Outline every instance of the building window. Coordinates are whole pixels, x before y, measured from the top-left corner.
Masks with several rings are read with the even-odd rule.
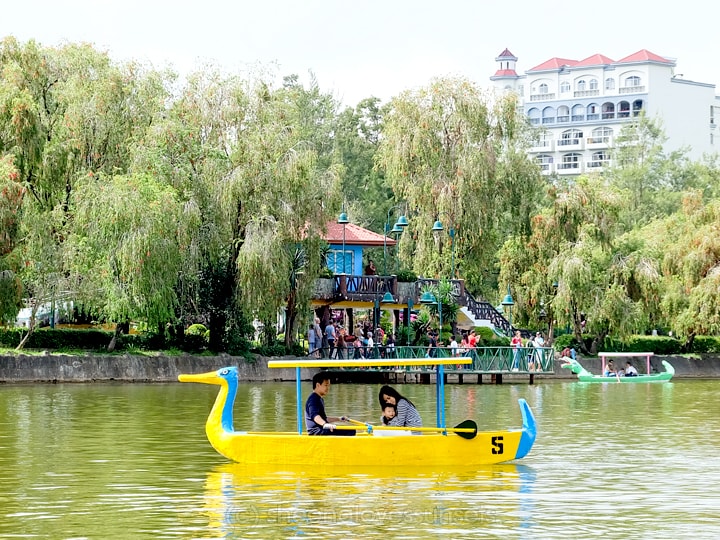
[[[615,83],[614,79],[610,78],[607,78],[605,81],[605,89],[607,90],[611,90],[615,89]]]
[[[528,111],[528,117],[532,125],[539,125],[541,121],[541,114],[540,110],[536,108],[533,108]]]
[[[579,80],[577,83],[577,90],[580,91],[585,91],[586,89],[586,81],[584,80]]]
[[[548,85],[544,83],[543,83],[539,85],[539,93],[542,94],[547,94],[548,92]]]
[[[555,119],[556,113],[554,107],[546,107],[542,112],[542,124],[551,124],[555,123]]]
[[[558,146],[566,146],[579,145],[583,135],[582,131],[575,129],[567,130],[562,133],[561,137],[558,141]]]
[[[592,90],[597,90],[598,88],[598,81],[595,79],[591,79],[589,82],[589,89]]]
[[[582,104],[577,104],[572,107],[571,119],[573,122],[584,121],[585,119],[585,108]]]
[[[560,91],[561,93],[565,93],[570,92],[571,88],[571,86],[569,82],[565,81],[563,81],[560,86]]]
[[[558,123],[565,122],[569,122],[570,120],[570,112],[569,107],[565,106],[560,106],[557,110],[557,121]]]
[[[589,104],[587,107],[587,120],[598,120],[600,115],[599,114],[599,110],[598,105],[593,103],[594,104]]]
[[[614,119],[615,117],[615,107],[613,103],[604,103],[602,106],[602,119]]]
[[[630,105],[629,103],[625,101],[621,101],[618,105],[618,109],[617,116],[619,118],[629,118],[630,116]]]
[[[626,79],[625,87],[636,87],[641,86],[640,76],[631,76]]]
[[[552,134],[544,130],[537,138],[534,144],[534,147],[539,148],[551,148],[552,144]]]
[[[566,170],[569,169],[578,169],[580,165],[581,161],[581,155],[577,153],[570,153],[562,156],[562,163],[558,164],[558,168]]]
[[[541,171],[547,172],[551,171],[553,160],[552,156],[548,155],[539,155],[535,158],[540,166]]]
[[[633,102],[632,109],[632,113],[634,117],[639,115],[643,108],[643,101],[641,100],[636,100]]]
[[[588,139],[588,144],[604,144],[609,145],[613,134],[613,129],[609,127],[600,127],[593,129],[591,135]]]
[[[349,274],[353,274],[353,258],[354,252],[345,250],[345,259],[343,265],[342,250],[340,249],[333,249],[328,252],[327,259],[327,267],[335,274],[340,274],[344,273]]]
[[[588,168],[599,168],[607,166],[609,163],[609,156],[607,151],[601,150],[603,151],[594,152],[591,157],[590,161],[588,164]]]

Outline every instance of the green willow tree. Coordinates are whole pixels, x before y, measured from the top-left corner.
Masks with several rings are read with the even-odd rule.
[[[318,275],[320,268],[321,235],[327,222],[334,218],[339,208],[340,185],[343,170],[334,156],[325,156],[323,147],[315,143],[313,129],[323,129],[332,119],[330,107],[317,105],[318,100],[326,104],[330,98],[320,93],[314,85],[308,89],[294,84],[274,91],[265,84],[258,84],[248,93],[250,121],[236,142],[231,157],[237,165],[222,188],[220,203],[228,219],[237,224],[237,235],[232,239],[239,247],[237,261],[240,305],[263,323],[266,329],[274,327],[278,312],[284,309],[286,322],[295,323],[298,306],[305,306],[309,300],[314,277]],[[309,265],[300,279],[292,279],[295,248],[301,243]],[[295,327],[285,327],[286,346],[294,341]]]
[[[388,176],[397,200],[407,201],[409,213],[414,215],[408,230],[401,238],[400,250],[402,258],[419,274],[450,277],[451,245],[448,235],[435,238],[429,233],[434,221],[440,217],[446,229],[455,228],[455,258],[458,274],[465,278],[469,289],[486,295],[495,289],[496,252],[506,237],[515,233],[526,234],[529,230],[529,218],[536,208],[542,193],[539,167],[526,154],[530,133],[525,119],[518,114],[516,99],[510,95],[493,98],[484,95],[476,85],[461,79],[441,79],[424,88],[406,92],[393,99],[387,114],[377,161]]]
[[[217,69],[209,68],[190,75],[176,98],[147,131],[143,144],[134,151],[133,171],[150,175],[174,189],[184,208],[183,216],[199,221],[196,226],[186,228],[190,237],[187,249],[183,251],[177,284],[178,303],[175,315],[170,322],[177,341],[184,333],[184,327],[197,322],[207,325],[210,331],[210,350],[231,352],[239,354],[243,352],[242,340],[248,331],[236,303],[237,261],[238,244],[233,241],[237,234],[238,222],[225,215],[220,204],[221,191],[235,167],[230,155],[237,137],[242,134],[247,117],[247,100],[244,81],[236,77],[223,76]]]
[[[140,138],[167,94],[151,100],[162,79],[133,65],[114,65],[106,54],[95,51],[90,45],[69,45],[58,48],[43,48],[33,41],[21,45],[11,37],[0,42],[0,153],[12,155],[25,191],[20,212],[20,236],[24,240],[14,248],[13,258],[24,262],[18,267],[18,276],[23,285],[23,296],[34,298],[33,306],[42,305],[45,290],[53,300],[59,294],[73,296],[68,287],[74,281],[62,264],[66,260],[64,243],[70,234],[70,208],[77,180],[91,173],[106,175],[125,171],[129,163],[130,149]]]
[[[542,302],[550,323],[570,324],[577,339],[581,343],[584,330],[594,334],[593,347],[600,345],[611,331],[625,336],[639,326],[640,309],[628,293],[626,276],[615,266],[621,261],[614,259],[616,237],[622,232],[619,218],[623,203],[620,192],[611,188],[601,178],[581,178],[565,190],[550,190],[553,206],[533,217],[531,235],[527,238],[517,236],[508,240],[500,252],[500,283],[514,285],[516,306],[521,321],[539,325],[539,307]],[[583,319],[588,327],[583,329]]]
[[[383,106],[378,98],[372,97],[360,101],[355,108],[347,108],[337,115],[333,137],[338,152],[345,168],[345,173],[342,183],[342,194],[348,204],[346,208],[355,223],[380,233],[383,232],[388,210],[396,204],[392,191],[381,168],[376,167],[375,160],[379,148],[383,126],[383,119],[387,107]]]
[[[638,243],[637,251],[655,263],[660,279],[656,301],[661,316],[657,322],[661,328],[669,329],[684,340],[684,349],[691,350],[694,338],[698,335],[717,335],[720,331],[720,238],[717,233],[720,222],[720,203],[717,199],[704,203],[700,191],[686,192],[681,210],[666,218],[652,222],[633,233]]]
[[[19,240],[18,234],[20,230],[20,212],[25,191],[19,180],[19,174],[14,165],[12,156],[5,156],[0,158],[0,324],[14,321],[22,304],[22,286],[17,274],[21,263],[13,255],[16,245]]]
[[[78,183],[77,195],[71,200],[73,212],[71,234],[66,242],[66,265],[74,279],[75,299],[88,310],[107,320],[123,323],[132,320],[146,321],[149,327],[153,328],[172,320],[178,300],[175,287],[182,264],[183,252],[188,249],[190,235],[187,229],[197,218],[189,219],[174,190],[146,175],[119,176],[100,178],[93,175]]]

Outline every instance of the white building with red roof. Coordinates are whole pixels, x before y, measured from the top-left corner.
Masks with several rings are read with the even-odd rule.
[[[531,151],[538,159],[544,174],[574,175],[601,170],[610,164],[610,150],[623,127],[644,111],[648,118],[659,120],[666,135],[665,152],[687,148],[689,157],[697,159],[703,155],[720,152],[720,96],[716,96],[715,85],[691,81],[676,73],[676,61],[643,49],[616,61],[599,53],[581,60],[554,57],[528,70],[522,76],[516,73],[517,58],[506,48],[496,59],[500,67],[490,78],[497,90],[515,92],[520,96],[524,112],[532,124],[543,129]]]

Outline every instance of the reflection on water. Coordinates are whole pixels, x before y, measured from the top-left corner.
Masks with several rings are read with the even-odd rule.
[[[241,537],[243,531],[253,530],[253,534],[313,537],[322,537],[331,533],[344,537],[384,534],[392,538],[413,527],[418,537],[434,536],[442,529],[452,530],[455,537],[469,536],[480,530],[487,532],[495,528],[520,527],[531,512],[532,501],[528,498],[536,474],[531,467],[514,464],[497,465],[475,470],[415,471],[390,467],[376,467],[365,471],[333,469],[330,473],[319,466],[308,469],[256,469],[237,464],[224,464],[216,467],[208,474],[205,493],[205,504],[209,527],[217,532],[218,537]]]
[[[611,538],[719,538],[720,460],[717,450],[720,428],[716,402],[719,381],[679,381],[666,384],[617,385],[543,382],[536,385],[454,385],[447,388],[448,424],[474,418],[482,429],[520,427],[519,397],[529,400],[538,422],[539,436],[531,454],[520,462],[477,469],[417,470],[403,463],[387,463],[378,455],[378,466],[363,470],[324,467],[320,462],[297,468],[246,467],[228,462],[214,452],[204,436],[204,422],[215,397],[216,388],[199,385],[24,385],[0,387],[0,538],[333,538],[337,537],[402,538],[543,538],[601,536]],[[235,409],[237,428],[259,430],[294,429],[295,414],[294,384],[241,385]],[[377,385],[334,385],[327,399],[328,411],[370,421],[378,419]],[[431,422],[435,415],[434,387],[410,385],[400,388]]]

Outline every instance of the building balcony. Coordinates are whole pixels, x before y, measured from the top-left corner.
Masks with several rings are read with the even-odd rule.
[[[554,164],[550,163],[542,163],[540,164],[541,174],[544,175],[550,175],[554,173]]]
[[[558,151],[567,152],[573,150],[582,150],[584,146],[584,140],[581,138],[562,138],[556,140],[556,146]]]
[[[595,89],[593,90],[589,90],[575,91],[574,93],[574,97],[578,98],[583,97],[587,97],[598,96],[599,94],[599,89]]]
[[[609,148],[612,144],[612,137],[608,136],[603,136],[599,137],[586,137],[586,144],[585,148],[589,150],[596,149],[602,149]]]
[[[586,166],[588,172],[602,172],[603,170],[611,165],[610,160],[597,160],[593,161],[589,161]]]
[[[634,86],[632,87],[627,87],[619,88],[618,91],[619,95],[620,94],[646,93],[646,87],[644,86]]]
[[[530,95],[530,101],[544,101],[551,100],[555,99],[556,95],[555,93],[544,93],[542,94],[538,94]]]
[[[557,164],[557,174],[562,175],[577,175],[583,173],[583,163],[578,161],[576,162],[565,162]]]
[[[552,152],[554,147],[554,140],[544,140],[542,141],[538,141],[534,142],[532,147],[530,149],[531,152]]]

